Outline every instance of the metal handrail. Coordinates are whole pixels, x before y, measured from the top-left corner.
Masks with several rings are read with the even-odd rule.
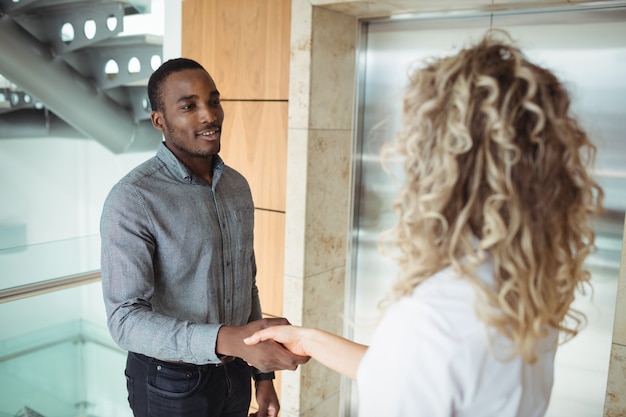
[[[89,272],[38,282],[21,286],[13,287],[6,289],[0,291],[0,303],[8,302],[26,298],[42,294],[61,290],[91,283],[101,280],[101,271],[98,270]]]

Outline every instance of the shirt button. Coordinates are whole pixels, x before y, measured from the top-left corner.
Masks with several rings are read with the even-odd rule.
[[[156,369],[160,371],[162,368],[159,364]]]

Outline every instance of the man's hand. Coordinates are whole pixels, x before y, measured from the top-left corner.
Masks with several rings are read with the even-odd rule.
[[[258,406],[257,412],[250,414],[250,417],[277,417],[280,408],[278,399],[272,380],[257,381],[255,386],[256,394],[256,398]]]
[[[268,372],[280,370],[295,370],[298,366],[307,362],[310,357],[297,355],[289,351],[285,347],[273,340],[263,341],[254,345],[249,346],[244,343],[244,339],[250,336],[257,331],[268,327],[280,325],[288,325],[289,323],[285,318],[272,318],[270,319],[264,319],[255,321],[243,326],[222,326],[218,333],[216,348],[218,354],[238,357],[244,360],[250,365],[256,368],[262,372]]]

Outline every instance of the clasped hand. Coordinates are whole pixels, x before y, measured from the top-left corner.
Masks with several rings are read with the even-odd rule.
[[[291,352],[279,343],[273,340],[267,340],[251,345],[244,344],[244,340],[258,331],[269,327],[283,325],[289,325],[289,321],[284,318],[269,318],[255,321],[243,326],[222,326],[219,330],[216,349],[219,354],[238,357],[243,359],[250,365],[256,368],[262,372],[268,372],[280,370],[295,370],[298,366],[307,362],[311,357],[298,355]]]

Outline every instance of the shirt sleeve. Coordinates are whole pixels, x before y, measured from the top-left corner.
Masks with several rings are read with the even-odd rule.
[[[154,228],[139,193],[129,184],[120,183],[113,188],[105,202],[100,224],[101,242],[101,261],[103,294],[109,329],[113,340],[123,349],[161,359],[181,361],[199,364],[220,362],[215,349],[220,324],[210,324],[194,323],[178,319],[154,312],[151,303],[151,299],[154,293],[154,276],[153,258],[156,242],[153,233]]]

